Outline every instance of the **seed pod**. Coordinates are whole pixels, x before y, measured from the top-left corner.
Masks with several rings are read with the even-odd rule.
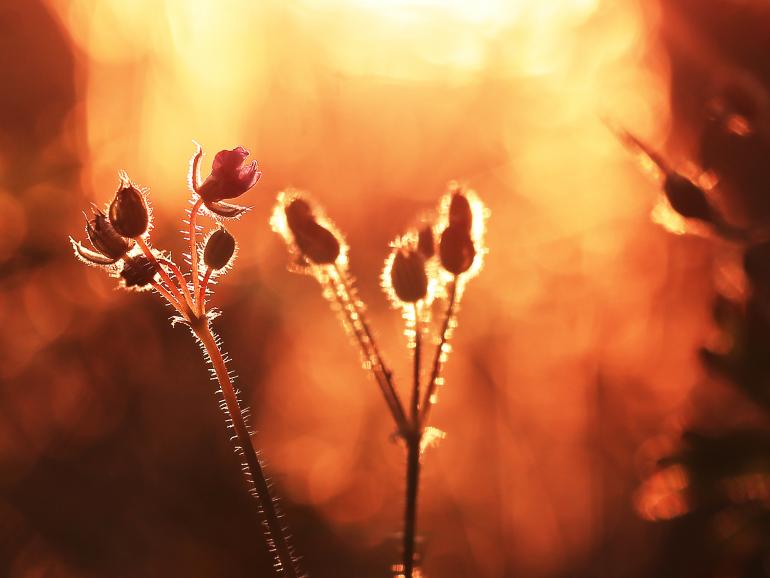
[[[96,211],[92,219],[86,222],[86,233],[91,243],[96,250],[103,255],[111,259],[116,260],[124,256],[127,251],[131,248],[132,244],[130,240],[119,235],[107,218],[101,211]]]
[[[463,229],[451,225],[446,228],[442,234],[439,246],[439,254],[441,263],[444,268],[451,273],[458,275],[468,270],[471,266],[476,255],[476,251],[472,240],[469,233]]]
[[[694,183],[685,177],[677,173],[672,172],[666,175],[664,186],[664,191],[669,202],[674,210],[684,217],[696,219],[709,223],[714,223],[714,213],[707,199],[704,191]]]
[[[124,183],[116,194],[109,208],[109,219],[116,231],[124,237],[131,238],[139,237],[146,232],[149,224],[149,212],[143,194],[130,183]]]
[[[310,206],[308,202],[301,198],[295,198],[285,209],[288,226],[292,232],[297,228],[305,225],[309,222],[313,222],[315,220]]]
[[[314,263],[322,265],[335,263],[340,253],[340,242],[332,232],[317,223],[310,206],[305,200],[298,198],[292,201],[285,209],[287,224],[302,255]]]
[[[449,209],[449,224],[470,234],[473,217],[469,201],[463,193],[459,191],[452,193]]]
[[[422,256],[426,259],[430,259],[435,253],[435,243],[432,228],[428,225],[427,225],[421,229],[418,234],[418,238],[417,249]]]
[[[227,266],[231,260],[235,251],[236,245],[234,238],[225,228],[221,227],[209,236],[204,249],[203,256],[204,263],[213,270],[218,270]]]
[[[148,285],[155,279],[156,271],[154,264],[144,255],[140,255],[127,259],[124,263],[120,275],[126,288],[135,287],[144,287]]]
[[[396,252],[390,269],[391,285],[396,295],[404,303],[414,303],[426,297],[428,285],[428,280],[425,268],[425,259],[419,251],[402,249],[395,249]]]

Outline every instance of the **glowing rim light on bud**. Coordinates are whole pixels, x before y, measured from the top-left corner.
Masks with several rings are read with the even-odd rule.
[[[448,185],[448,190],[441,199],[440,206],[440,217],[438,225],[434,230],[438,233],[436,238],[440,238],[442,232],[449,226],[449,209],[453,193],[460,192],[468,200],[471,210],[472,219],[471,228],[471,237],[476,253],[469,269],[458,276],[456,276],[440,266],[439,273],[442,285],[446,286],[453,280],[457,279],[460,295],[465,284],[482,270],[484,262],[488,249],[485,243],[486,223],[490,215],[490,211],[484,204],[474,190],[465,187],[457,183],[453,182]]]
[[[340,231],[319,206],[303,192],[295,189],[288,189],[278,194],[277,201],[269,221],[271,228],[283,238],[289,248],[292,255],[302,257],[302,252],[296,244],[293,234],[289,228],[285,211],[287,206],[298,197],[307,202],[313,208],[313,217],[318,224],[327,229],[335,236],[339,243],[339,253],[333,265],[344,269],[347,268],[349,247],[344,237]],[[308,265],[306,269],[298,269],[298,271],[312,274],[322,281],[327,278],[326,270],[330,265],[319,265],[307,260]]]
[[[381,278],[381,285],[393,307],[402,309],[405,316],[413,317],[413,303],[404,302],[398,297],[392,284],[391,272],[398,249],[405,248],[416,250],[418,238],[417,230],[411,230],[390,243],[391,250],[386,259]],[[433,302],[437,292],[438,278],[437,268],[435,263],[436,258],[425,259],[425,269],[428,282],[425,297],[418,302],[424,307],[429,307]]]

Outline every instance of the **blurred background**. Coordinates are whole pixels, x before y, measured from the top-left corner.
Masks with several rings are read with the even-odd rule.
[[[216,150],[244,145],[259,162],[264,178],[242,200],[255,208],[231,228],[240,243],[239,260],[217,289],[213,303],[225,312],[216,324],[253,415],[253,425],[306,567],[314,577],[385,577],[398,556],[403,493],[403,450],[389,438],[393,428],[380,395],[313,279],[288,272],[284,242],[269,230],[268,217],[277,192],[289,185],[310,191],[349,238],[351,265],[386,356],[403,380],[409,373],[402,322],[377,285],[389,242],[434,208],[449,179],[459,179],[478,191],[490,209],[485,270],[467,288],[434,424],[448,434],[424,459],[419,526],[425,573],[429,577],[705,576],[716,567],[704,553],[704,521],[696,513],[666,524],[651,521],[677,512],[659,509],[637,488],[687,424],[763,418],[728,389],[708,381],[696,353],[711,333],[710,304],[717,290],[740,298],[742,286],[734,249],[700,236],[674,236],[650,220],[659,195],[657,186],[602,121],[614,119],[665,153],[677,167],[706,166],[720,179],[721,203],[735,222],[762,223],[770,216],[767,103],[770,80],[770,6],[762,0],[514,0],[328,0],[215,0],[6,0],[0,8],[0,414],[0,575],[15,578],[268,576],[269,561],[224,428],[205,366],[186,329],[168,326],[169,311],[155,295],[116,292],[114,280],[75,261],[66,237],[83,238],[83,210],[112,198],[120,169],[151,190],[155,219],[152,243],[181,257],[187,168],[196,140],[205,148],[204,175]],[[752,121],[750,134],[728,133],[712,123],[715,105],[728,106]],[[767,571],[762,548],[757,575]],[[731,566],[717,575],[742,576]]]

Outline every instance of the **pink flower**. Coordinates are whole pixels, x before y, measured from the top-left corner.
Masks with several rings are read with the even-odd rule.
[[[225,199],[232,199],[240,196],[253,187],[261,177],[257,162],[253,161],[247,165],[243,164],[249,153],[245,148],[239,146],[232,150],[224,150],[217,153],[213,161],[211,174],[206,178],[197,191],[203,200],[207,208],[221,216],[230,217],[239,216],[246,208],[220,202]]]

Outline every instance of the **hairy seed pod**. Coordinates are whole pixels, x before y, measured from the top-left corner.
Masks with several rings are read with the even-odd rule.
[[[139,255],[125,260],[120,276],[123,280],[125,287],[144,287],[150,284],[155,278],[157,272],[153,263],[145,255]]]
[[[440,240],[439,249],[439,254],[441,263],[444,268],[451,273],[458,275],[468,270],[471,266],[476,255],[476,251],[473,242],[469,233],[462,228],[455,227],[450,225],[443,232]]]
[[[426,259],[430,259],[435,253],[435,242],[432,227],[427,225],[419,231],[418,236],[417,249],[422,256]]]
[[[88,220],[86,224],[86,231],[88,238],[95,249],[103,255],[112,259],[116,260],[124,256],[131,247],[132,242],[119,234],[101,211],[96,211],[92,219]]]
[[[472,211],[467,197],[460,192],[454,192],[451,197],[449,209],[449,224],[470,234],[473,218]]]
[[[218,270],[227,266],[232,258],[235,251],[236,245],[235,239],[225,228],[221,227],[209,236],[204,249],[203,256],[204,263],[213,270]]]
[[[303,255],[312,262],[320,265],[333,264],[337,259],[340,253],[340,242],[332,232],[322,226],[316,221],[309,204],[302,199],[296,198],[285,209],[287,224],[294,238],[295,243]]]
[[[426,297],[428,285],[428,279],[425,268],[425,259],[419,251],[400,249],[395,249],[395,254],[390,271],[391,285],[396,295],[404,303],[414,303]]]
[[[143,235],[147,230],[149,223],[149,212],[143,194],[134,186],[129,183],[121,186],[109,207],[109,219],[116,231],[124,237],[133,238]]]
[[[709,223],[714,222],[714,212],[707,199],[705,192],[694,183],[682,175],[675,173],[670,173],[666,175],[664,186],[664,191],[671,206],[676,212],[686,218],[697,219]]]

